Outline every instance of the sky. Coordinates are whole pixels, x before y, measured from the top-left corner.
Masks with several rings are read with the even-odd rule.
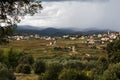
[[[93,28],[106,29],[110,29],[120,31],[120,0],[42,0],[42,2],[43,10],[39,13],[38,13],[33,16],[25,16],[25,19],[21,21],[20,25],[24,26],[25,25],[33,26],[43,28],[51,27],[58,28],[72,28],[77,30],[80,29]]]

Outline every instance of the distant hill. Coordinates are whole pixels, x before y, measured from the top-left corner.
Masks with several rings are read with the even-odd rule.
[[[18,25],[17,30],[41,30],[45,28],[42,28],[33,26],[25,25],[23,26],[19,26]]]
[[[47,35],[53,36],[52,35],[56,36],[60,36],[66,34],[70,34],[74,33],[74,31],[69,29],[62,29],[50,28],[45,28],[47,29],[40,30],[40,34]]]
[[[21,28],[21,26],[17,28],[15,32],[15,34],[23,35],[24,34],[38,34],[43,35],[47,36],[45,35],[50,36],[61,36],[65,34],[71,34],[75,33],[75,31],[70,29],[59,29],[50,27],[48,28],[43,29],[41,28],[29,26],[25,27],[27,26],[24,27],[23,25]]]
[[[79,33],[90,35],[89,34],[91,35],[92,34],[98,34],[107,33],[108,31],[112,32],[116,32],[115,31],[109,30],[105,29],[107,30],[101,30],[97,29],[99,30],[95,29],[97,30],[84,30],[79,32],[79,31],[75,33],[78,34],[76,33],[80,34]]]
[[[61,36],[67,34],[92,34],[107,33],[108,31],[113,32],[115,31],[105,29],[105,30],[93,28],[86,29],[82,30],[78,30],[76,31],[72,29],[68,28],[69,29],[62,29],[64,28],[60,29],[54,28],[51,27],[43,29],[43,28],[28,26],[21,26],[17,28],[15,32],[15,34],[23,35],[32,34],[38,34],[46,36]]]

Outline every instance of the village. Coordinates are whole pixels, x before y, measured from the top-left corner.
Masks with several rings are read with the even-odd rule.
[[[7,37],[11,40],[19,40],[17,41],[22,40],[35,40],[33,39],[42,40],[51,41],[51,40],[55,42],[50,42],[50,45],[55,44],[56,44],[56,40],[62,40],[66,39],[74,41],[75,40],[80,40],[82,44],[83,43],[91,45],[98,44],[104,44],[109,42],[113,42],[113,40],[120,39],[120,32],[111,32],[107,31],[109,32],[103,34],[99,34],[85,35],[80,36],[76,35],[71,35],[67,34],[69,35],[57,36],[53,37],[47,36],[42,36],[37,34],[33,35],[28,35],[24,36],[20,35],[11,36]]]

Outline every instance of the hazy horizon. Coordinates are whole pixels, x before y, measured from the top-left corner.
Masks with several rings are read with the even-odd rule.
[[[120,12],[120,0],[42,0],[43,10],[42,9],[41,13],[36,14],[33,16],[26,16],[24,20],[18,25],[22,26],[27,25],[31,26],[40,27],[42,28],[44,26],[45,28],[49,27],[58,28],[67,28],[82,29],[91,28],[106,29],[110,29],[120,31]]]

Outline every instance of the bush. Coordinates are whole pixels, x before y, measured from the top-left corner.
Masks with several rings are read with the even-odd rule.
[[[23,68],[22,69],[22,73],[26,74],[30,74],[31,72],[31,68],[29,64],[24,64]]]
[[[28,64],[32,65],[34,63],[34,59],[32,55],[25,55],[21,57],[20,58],[18,62],[18,63],[23,64]]]
[[[91,49],[97,49],[97,47],[96,46],[92,46]]]
[[[0,51],[0,61],[3,62],[4,62],[4,61],[5,55],[4,57],[4,52],[1,48]]]
[[[120,62],[120,52],[115,52],[117,53],[109,53],[108,56],[109,63],[116,63]]]
[[[43,73],[39,76],[39,80],[51,80],[49,79],[48,79],[48,75],[45,71],[45,73]]]
[[[8,69],[6,66],[0,63],[0,80],[15,80],[16,78],[13,73],[14,72],[12,72],[9,70]]]
[[[74,68],[80,70],[81,70],[85,67],[84,66],[80,61],[73,61],[72,60],[68,61],[65,65],[64,63],[64,67],[68,69],[69,68]]]
[[[62,48],[60,47],[54,47],[54,50],[57,51],[62,51]]]
[[[37,59],[34,64],[34,71],[36,74],[40,74],[45,72],[45,62],[41,61],[43,60]]]
[[[118,64],[113,64],[109,65],[108,69],[105,71],[104,70],[103,76],[103,80],[120,80],[120,63],[116,63]]]
[[[12,48],[10,48],[10,49],[6,55],[8,56],[7,59],[8,57],[8,62],[7,66],[10,68],[11,68],[15,69],[18,64],[19,64],[18,61],[22,55],[23,57],[24,55],[22,52],[15,50]]]
[[[109,62],[112,63],[116,63],[120,62],[120,40],[116,40],[108,44],[107,45],[106,49],[108,53]]]
[[[107,48],[105,49],[109,52],[107,53],[112,53],[119,52],[120,50],[120,40],[116,40],[112,42],[107,44]]]
[[[16,68],[16,72],[19,73],[21,73],[22,72],[23,64],[19,64]]]
[[[51,63],[47,65],[46,72],[40,75],[39,80],[58,80],[58,76],[62,69],[63,69],[61,64],[57,63]]]
[[[19,64],[16,68],[16,72],[19,73],[30,74],[31,72],[31,66],[28,64]]]
[[[84,74],[75,69],[66,69],[62,70],[62,71],[59,75],[58,80],[89,80],[89,78]]]
[[[63,68],[61,64],[57,63],[50,63],[52,64],[48,64],[47,68],[48,78],[52,80],[56,80],[58,76],[59,72],[60,73]]]
[[[66,47],[62,48],[63,47],[54,47],[54,50],[57,51],[61,51],[66,52],[70,51],[70,49]]]

